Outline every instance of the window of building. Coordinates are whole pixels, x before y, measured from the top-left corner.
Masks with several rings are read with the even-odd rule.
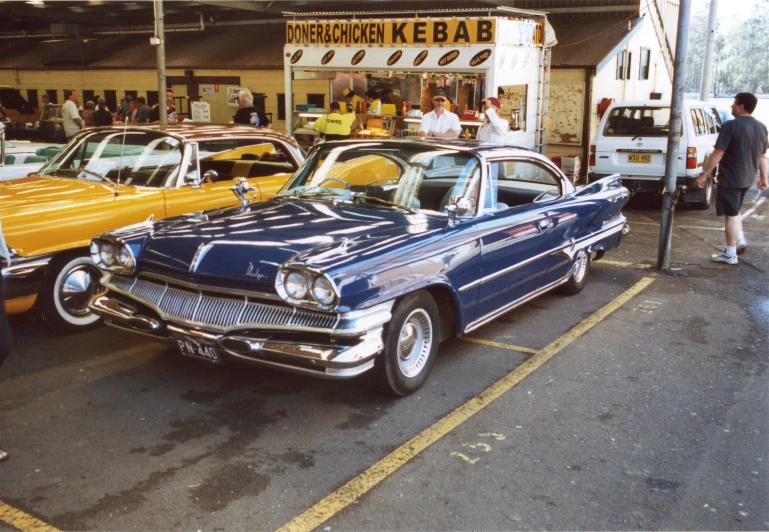
[[[123,93],[127,96],[131,96],[132,99],[135,103],[138,96],[138,91],[136,90],[127,90]]]
[[[648,80],[649,78],[650,61],[651,49],[641,48],[640,52],[639,71],[639,80]]]
[[[81,104],[85,107],[85,103],[90,100],[93,100],[95,93],[93,90],[83,90],[82,93],[82,100]]]
[[[27,92],[27,98],[26,98],[30,105],[34,108],[39,108],[38,95],[38,91],[35,89],[28,89]]]
[[[286,120],[285,105],[285,94],[277,94],[278,108],[278,120]]]
[[[58,93],[56,89],[48,89],[45,91],[48,95],[50,99],[50,103],[54,104],[58,104]]]
[[[316,107],[321,109],[325,107],[325,94],[307,94],[307,104],[315,104]]]
[[[626,67],[626,51],[622,51],[617,54],[617,60],[616,79],[625,79]]]
[[[107,107],[112,113],[118,111],[117,107],[116,90],[105,90],[104,96],[106,101]]]
[[[147,103],[149,106],[153,106],[154,104],[159,103],[158,95],[158,91],[147,91]]]

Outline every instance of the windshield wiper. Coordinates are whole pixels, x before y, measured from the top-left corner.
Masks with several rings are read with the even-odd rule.
[[[417,211],[415,209],[409,208],[396,203],[392,202],[373,196],[369,196],[362,193],[352,193],[353,198],[358,199],[363,199],[369,201],[369,200],[373,201],[407,211],[411,213],[415,213]]]
[[[115,183],[113,182],[108,178],[102,174],[98,172],[89,169],[85,167],[83,167],[78,171],[87,173],[99,178],[102,180],[114,185]]]

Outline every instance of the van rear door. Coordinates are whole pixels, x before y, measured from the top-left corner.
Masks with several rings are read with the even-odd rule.
[[[620,173],[623,178],[648,179],[657,179],[664,176],[671,107],[665,106],[654,107],[644,106],[619,105],[612,108],[599,133],[596,144],[596,157],[595,174]]]

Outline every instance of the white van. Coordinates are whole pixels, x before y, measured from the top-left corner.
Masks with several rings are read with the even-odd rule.
[[[595,140],[590,150],[591,179],[599,179],[615,173],[621,173],[623,185],[631,191],[643,191],[661,193],[663,189],[670,116],[670,103],[656,100],[613,103],[607,110],[603,117]],[[701,189],[694,184],[703,167],[706,158],[713,151],[722,123],[715,106],[706,102],[685,100],[682,113],[683,127],[679,147],[677,171],[677,184],[687,186],[683,199],[696,208],[708,209],[713,195],[713,178]]]

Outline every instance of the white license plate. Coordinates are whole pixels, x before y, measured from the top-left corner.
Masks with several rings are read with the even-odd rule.
[[[631,163],[647,163],[647,164],[651,163],[651,158],[652,158],[651,154],[628,154],[628,162]]]
[[[199,340],[195,340],[188,338],[174,338],[174,339],[181,354],[189,357],[201,359],[214,363],[221,363],[222,361],[221,357],[216,347],[210,343]]]

